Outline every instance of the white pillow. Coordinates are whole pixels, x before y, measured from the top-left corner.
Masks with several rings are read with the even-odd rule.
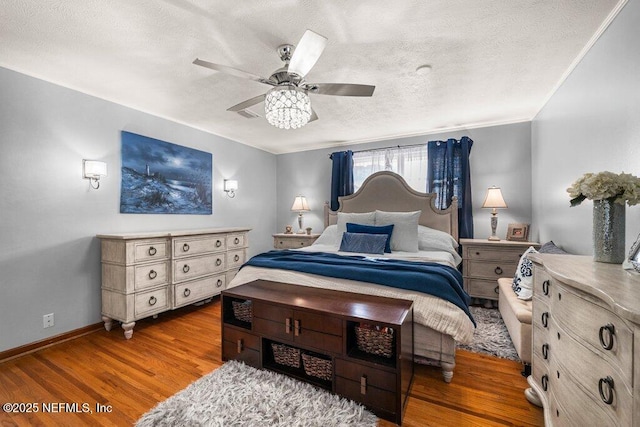
[[[346,227],[346,223],[352,223],[368,225],[375,225],[375,212],[359,213],[349,213],[337,212],[337,232],[335,245],[339,245],[341,241],[343,233],[347,231]]]
[[[518,298],[524,300],[531,300],[533,292],[533,266],[532,261],[528,259],[528,255],[537,252],[533,246],[531,246],[522,255],[516,270],[513,282],[512,287]]]
[[[393,251],[418,252],[418,221],[422,211],[408,212],[388,212],[375,210],[375,225],[386,225],[393,224],[394,226],[390,242],[392,252]]]
[[[429,251],[436,250],[440,250],[449,252],[454,251],[459,247],[458,242],[449,234],[445,232],[420,225],[418,227],[418,242],[419,250],[424,250]]]
[[[338,240],[337,225],[331,225],[325,228],[325,229],[318,238],[312,245],[335,245]]]

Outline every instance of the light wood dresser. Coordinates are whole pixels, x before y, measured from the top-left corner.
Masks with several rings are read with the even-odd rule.
[[[543,407],[546,426],[640,426],[640,276],[622,269],[621,265],[595,262],[587,256],[533,254],[530,258],[534,264],[533,328],[532,337],[533,352],[532,375],[527,379],[531,387],[524,393],[530,402]]]
[[[497,241],[490,241],[486,239],[463,239],[459,240],[462,247],[464,290],[472,297],[497,300],[499,293],[497,279],[503,277],[514,277],[519,261],[523,253],[531,246],[537,249],[540,244],[533,242],[525,242],[501,240]]]
[[[293,249],[310,246],[317,240],[320,234],[312,234],[308,235],[299,233],[295,234],[277,233],[279,234],[273,234],[274,242],[274,249]]]
[[[101,241],[102,283],[102,317],[107,331],[111,330],[113,320],[121,321],[125,338],[130,339],[137,320],[208,299],[224,290],[227,282],[233,278],[247,257],[249,228],[220,228],[211,229],[153,233],[137,233],[102,235],[97,236]]]

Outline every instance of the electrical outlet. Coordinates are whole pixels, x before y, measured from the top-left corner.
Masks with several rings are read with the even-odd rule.
[[[47,328],[55,326],[54,325],[54,313],[50,313],[50,314],[43,315],[43,328]]]

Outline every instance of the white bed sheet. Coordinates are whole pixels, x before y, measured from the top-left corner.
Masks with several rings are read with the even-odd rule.
[[[424,293],[353,280],[327,277],[294,271],[245,266],[238,273],[235,277],[226,287],[230,288],[259,279],[313,287],[324,288],[388,297],[413,300],[414,304],[414,322],[451,336],[457,341],[463,343],[471,343],[475,327],[465,312],[449,301]],[[448,259],[447,255],[453,258],[449,253],[423,251],[414,253],[398,252],[387,254],[382,258],[410,259],[424,261],[439,262],[449,265],[455,266],[455,260]],[[318,252],[327,249],[326,251],[343,255],[358,255],[354,253],[340,252],[330,245],[326,248],[321,247],[325,245],[314,245],[296,250],[308,252]],[[371,256],[366,254],[360,255]]]

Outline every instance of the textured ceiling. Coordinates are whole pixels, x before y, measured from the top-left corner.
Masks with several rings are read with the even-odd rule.
[[[349,1],[243,0],[3,0],[0,10],[0,66],[184,124],[274,153],[281,153],[464,128],[531,120],[571,69],[627,0],[486,0]],[[283,130],[272,127],[263,117],[248,119],[225,110],[240,102],[266,92],[271,86],[230,76],[191,64],[196,57],[267,77],[283,65],[275,50],[280,44],[296,44],[307,28],[328,37],[328,46],[305,80],[318,83],[357,83],[377,86],[372,98],[311,95],[312,105],[320,119],[298,130]],[[418,75],[416,67],[429,63],[432,72]],[[262,102],[251,109],[264,115]]]

